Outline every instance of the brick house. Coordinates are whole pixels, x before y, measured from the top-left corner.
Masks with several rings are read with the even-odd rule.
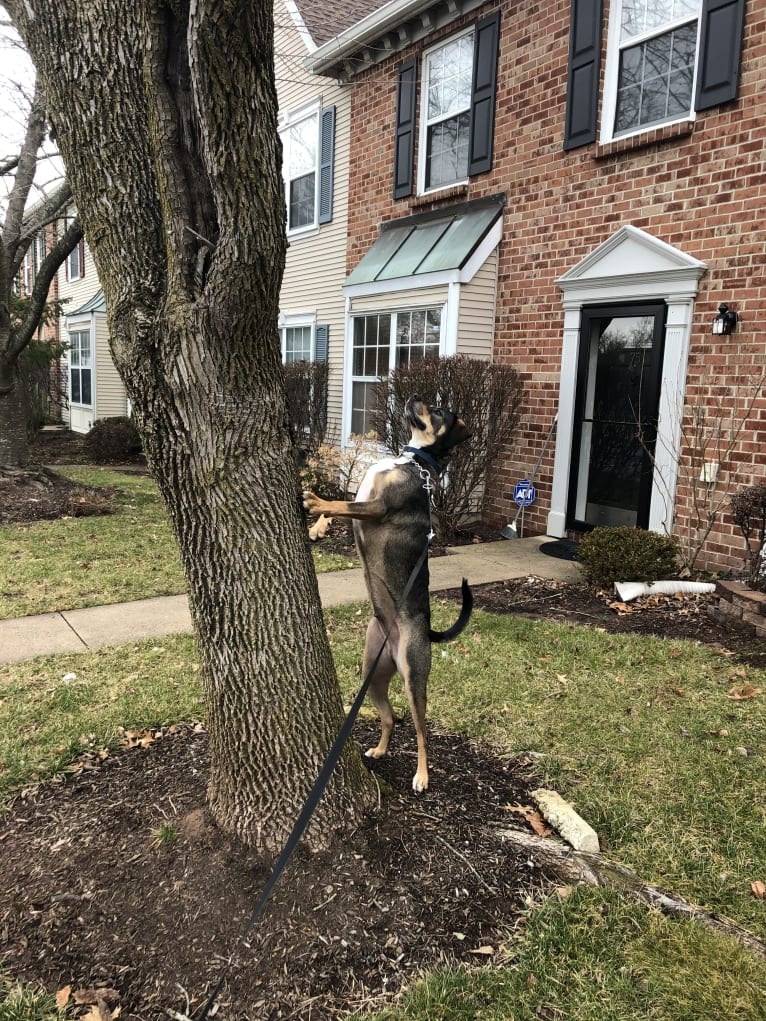
[[[728,516],[728,492],[765,477],[766,401],[757,389],[765,361],[766,284],[763,280],[766,104],[760,85],[766,71],[766,4],[757,0],[564,0],[478,3],[473,0],[394,0],[372,12],[361,10],[311,53],[307,65],[318,75],[343,83],[351,92],[342,420],[344,435],[365,425],[366,389],[376,374],[410,350],[471,353],[513,364],[523,375],[528,395],[520,432],[487,490],[486,517],[500,527],[515,515],[514,484],[527,476],[542,453],[537,501],[525,511],[525,531],[564,537],[597,525],[626,524],[673,532],[688,546],[702,545],[698,567],[740,569],[744,547]],[[703,518],[721,502],[705,543]],[[731,314],[712,325],[723,303]]]

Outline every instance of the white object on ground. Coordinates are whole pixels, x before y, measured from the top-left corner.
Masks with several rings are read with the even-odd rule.
[[[576,850],[599,854],[600,849],[598,837],[594,829],[576,813],[570,804],[563,799],[555,790],[538,789],[531,794],[546,821]]]
[[[615,591],[623,602],[627,602],[641,596],[659,594],[666,594],[670,595],[678,593],[689,594],[700,594],[711,593],[715,591],[715,584],[709,583],[674,580],[667,580],[650,583],[634,582],[615,582]]]

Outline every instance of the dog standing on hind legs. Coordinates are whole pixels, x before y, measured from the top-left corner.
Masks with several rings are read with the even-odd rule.
[[[353,501],[327,501],[308,491],[302,497],[308,514],[352,518],[355,538],[373,611],[366,638],[362,670],[365,678],[376,662],[368,691],[381,720],[381,733],[378,745],[365,753],[375,759],[386,754],[395,721],[387,690],[395,672],[402,676],[417,736],[418,762],[412,785],[416,793],[426,790],[429,783],[425,718],[427,682],[431,666],[431,643],[447,641],[457,636],[467,625],[472,611],[472,596],[465,578],[462,583],[462,606],[457,622],[444,632],[434,632],[430,626],[429,573],[425,556],[405,600],[401,601],[407,583],[433,533],[431,529],[430,492],[448,460],[452,448],[470,438],[470,430],[452,411],[428,405],[415,396],[406,401],[405,414],[412,431],[411,439],[399,458],[385,458],[369,468]]]

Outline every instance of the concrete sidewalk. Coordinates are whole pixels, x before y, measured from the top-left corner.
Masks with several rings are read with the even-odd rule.
[[[48,654],[84,652],[104,646],[112,646],[192,630],[187,596],[179,595],[25,617],[0,620],[0,663],[14,662]],[[550,539],[544,535],[516,540],[508,540],[449,548],[447,556],[431,558],[429,564],[432,592],[459,587],[463,576],[473,585],[530,576],[576,581],[581,577],[579,564],[540,553],[539,547]],[[361,568],[318,575],[320,594],[324,606],[366,601],[367,597]]]

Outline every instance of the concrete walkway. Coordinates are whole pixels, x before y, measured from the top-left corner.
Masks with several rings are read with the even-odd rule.
[[[187,596],[179,595],[25,617],[0,620],[0,663],[14,662],[43,655],[84,652],[104,646],[111,646],[178,633],[190,632],[192,628]],[[449,548],[447,556],[432,558],[429,563],[432,592],[459,587],[463,576],[473,585],[529,576],[576,581],[582,577],[578,563],[552,557],[540,552],[539,547],[550,539],[544,536]],[[324,606],[366,601],[367,597],[361,568],[318,575],[321,600]]]

